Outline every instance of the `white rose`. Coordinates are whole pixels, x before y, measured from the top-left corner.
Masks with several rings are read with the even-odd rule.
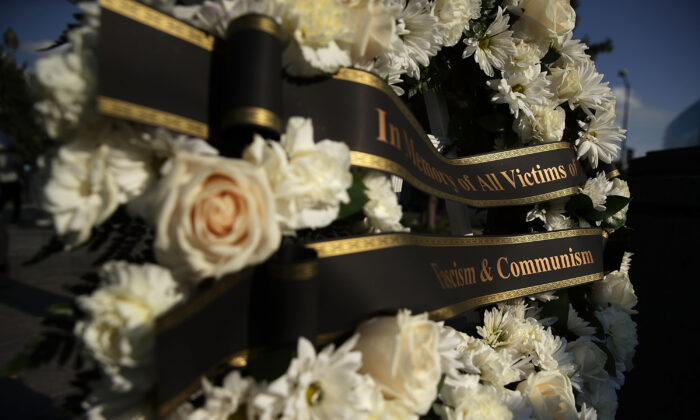
[[[570,5],[569,0],[524,0],[520,2],[519,6],[524,9],[520,17],[514,26],[515,31],[521,31],[528,35],[542,39],[551,39],[565,35],[574,29],[576,17],[574,9]]]
[[[605,365],[607,358],[606,354],[594,343],[591,341],[590,337],[581,337],[567,344],[566,351],[572,354],[579,372],[585,381],[603,381],[607,380],[609,376],[605,370]]]
[[[596,311],[594,315],[601,323],[607,337],[607,345],[617,361],[622,362],[629,369],[638,343],[636,323],[632,320],[630,314],[618,306],[613,304],[603,310]]]
[[[352,41],[342,44],[350,49],[353,62],[361,65],[366,64],[376,57],[388,51],[396,30],[396,19],[399,9],[374,0],[360,0],[348,4],[348,20],[347,25],[354,29]]]
[[[85,242],[90,236],[93,227],[105,221],[116,209],[119,203],[119,190],[117,181],[107,169],[106,157],[109,153],[109,147],[105,145],[98,145],[91,142],[77,141],[60,147],[56,155],[51,161],[48,168],[47,180],[41,188],[40,197],[42,208],[52,215],[56,232],[68,246],[73,247]]]
[[[197,281],[210,276],[218,278],[228,273],[236,272],[244,267],[264,261],[279,247],[281,236],[278,224],[275,219],[275,202],[263,169],[242,160],[189,154],[183,152],[174,157],[169,173],[159,182],[158,191],[154,195],[156,210],[156,237],[154,246],[157,260],[172,269],[179,275],[192,277],[187,280]]]
[[[389,178],[385,175],[376,171],[368,171],[362,175],[362,181],[367,188],[366,193],[369,200],[363,207],[363,211],[366,217],[367,222],[374,233],[388,232],[403,232],[411,230],[401,225],[402,209],[394,192]]]
[[[528,378],[517,386],[517,390],[524,394],[528,400],[529,405],[532,407],[534,416],[538,419],[577,419],[577,412],[571,382],[568,377],[557,371],[542,371],[535,373],[531,373]]]
[[[630,310],[637,304],[637,297],[628,275],[619,271],[612,271],[605,276],[603,280],[594,283],[592,287],[592,299],[595,304],[604,305],[608,303],[614,303]]]
[[[437,386],[441,377],[441,362],[438,348],[440,339],[440,326],[428,319],[427,313],[412,316],[409,310],[400,310],[396,317],[377,317],[359,326],[357,330],[361,337],[354,348],[362,352],[362,367],[359,371],[369,374],[387,399],[397,399],[414,412],[422,415],[427,413],[437,395]]]
[[[551,83],[550,86],[558,99],[557,103],[570,102],[572,105],[582,93],[582,88],[577,70],[573,68],[562,69],[554,67],[550,69],[551,75],[547,76]]]
[[[100,270],[102,281],[101,287],[92,294],[78,298],[78,305],[86,314],[86,318],[76,324],[75,333],[80,336],[92,356],[100,362],[115,386],[127,390],[134,386],[142,386],[150,379],[140,377],[135,381],[123,376],[127,371],[123,368],[137,368],[147,366],[152,362],[155,319],[184,298],[178,288],[169,271],[159,266],[150,264],[135,265],[120,261],[106,263]],[[132,374],[143,376],[143,372],[136,370]]]
[[[516,131],[523,142],[535,141],[541,143],[555,142],[560,141],[563,135],[565,124],[565,111],[560,107],[552,107],[548,105],[543,106],[535,105],[531,105],[532,117],[522,112],[513,124],[513,130]]]
[[[257,136],[243,154],[243,159],[263,167],[270,183],[276,203],[277,218],[284,234],[293,234],[297,229],[326,227],[336,219],[341,203],[349,202],[347,190],[352,184],[349,150],[345,143],[327,140],[314,143],[311,120],[293,116],[288,122],[287,129],[280,142],[266,141]]]

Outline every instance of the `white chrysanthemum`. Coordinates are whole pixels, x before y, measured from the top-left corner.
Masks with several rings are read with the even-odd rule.
[[[589,178],[585,183],[583,188],[579,188],[579,192],[585,194],[592,200],[594,210],[603,211],[606,209],[605,205],[607,196],[612,188],[612,182],[607,179],[605,172],[600,171],[595,178]]]
[[[578,314],[571,304],[569,304],[569,308],[567,320],[567,329],[573,333],[580,337],[592,336],[596,332],[595,327],[590,326],[590,323],[582,318],[579,317]]]
[[[396,95],[400,96],[405,93],[401,87],[396,85],[403,82],[401,76],[407,73],[405,62],[398,55],[391,53],[387,53],[378,57],[372,62],[367,65],[358,67],[377,75],[385,81],[392,89]],[[401,50],[404,48],[400,39],[396,36],[393,42],[393,50]]]
[[[528,312],[530,308],[527,304],[524,299],[520,298],[514,299],[498,303],[497,306],[501,311],[510,313],[515,319],[519,320],[523,320]]]
[[[253,381],[251,378],[243,378],[238,370],[228,373],[224,379],[221,387],[214,386],[205,378],[202,379],[202,387],[205,399],[205,404],[191,413],[189,417],[190,420],[227,420],[236,412],[241,404],[245,402],[249,390]]]
[[[605,370],[605,366],[607,358],[605,352],[598,347],[589,337],[581,337],[567,344],[567,352],[571,354],[577,369],[577,373],[581,375],[582,379],[586,382],[595,381],[607,381],[609,376]]]
[[[485,74],[491,77],[494,75],[494,68],[501,70],[504,68],[506,61],[510,56],[514,55],[516,51],[512,36],[512,31],[508,30],[508,24],[509,16],[503,14],[503,9],[499,6],[495,19],[484,32],[464,40],[464,42],[467,46],[463,53],[463,59],[474,55],[475,60]]]
[[[497,308],[493,308],[484,312],[484,326],[477,326],[477,331],[484,341],[493,348],[497,349],[510,346],[514,340],[513,333],[513,329],[516,328],[516,323],[511,314],[507,312],[503,312]]]
[[[625,252],[620,270],[613,271],[607,274],[603,280],[594,283],[592,287],[592,299],[594,303],[601,305],[605,305],[609,303],[617,304],[624,308],[630,313],[636,313],[632,309],[637,303],[637,297],[628,274],[631,253]]]
[[[398,61],[409,77],[420,79],[420,66],[428,66],[431,57],[435,56],[441,47],[443,25],[433,13],[433,4],[426,0],[416,1],[398,1],[402,9],[398,17],[396,34],[391,51],[387,54],[390,60]]]
[[[256,136],[253,142],[243,153],[243,159],[263,167],[268,177],[276,203],[277,218],[284,234],[294,234],[295,230],[306,228],[317,228],[326,226],[334,221],[338,214],[340,204],[349,202],[347,190],[352,184],[349,150],[345,143],[327,140],[314,143],[312,122],[309,118],[293,117],[288,121],[287,129],[280,142],[263,140],[260,136]]]
[[[560,56],[554,64],[556,66],[561,67],[586,61],[591,58],[586,52],[588,46],[580,41],[572,39],[573,35],[572,31],[563,36],[557,38],[552,42],[552,47]]]
[[[88,24],[72,30],[68,34],[69,47],[66,51],[38,59],[35,66],[36,85],[39,89],[42,100],[36,103],[35,108],[40,114],[48,135],[53,138],[61,138],[75,128],[94,99],[96,84],[96,67],[97,29],[94,25],[98,20],[91,15],[96,12],[88,7],[84,9]]]
[[[507,103],[512,113],[516,119],[521,111],[530,117],[535,118],[530,106],[534,105],[547,106],[554,93],[549,88],[550,83],[546,77],[546,73],[540,71],[540,65],[530,67],[527,71],[511,73],[505,72],[503,79],[494,79],[487,81],[487,85],[496,91],[491,100],[495,103]]]
[[[629,313],[618,306],[613,304],[602,310],[598,310],[594,314],[601,323],[607,337],[606,344],[615,357],[616,361],[624,363],[626,368],[630,368],[638,341],[637,334],[637,325],[632,319]]]
[[[454,420],[501,419],[508,420],[513,419],[513,415],[500,392],[494,387],[480,384],[478,376],[470,375],[470,381],[465,381],[464,386],[452,386],[448,384],[444,385],[439,397],[445,404],[435,404],[434,407],[437,413],[444,419]]]
[[[581,87],[581,91],[574,101],[575,104],[579,106],[590,116],[593,114],[593,111],[604,111],[607,109],[605,105],[610,99],[612,95],[607,82],[601,83],[604,75],[598,73],[592,60],[582,60],[575,68],[578,73],[578,80]]]
[[[183,296],[168,270],[153,264],[135,265],[120,261],[105,263],[100,272],[103,284],[91,295],[78,298],[78,305],[87,317],[76,324],[75,333],[82,339],[90,353],[103,367],[112,381],[114,386],[126,391],[136,387],[146,387],[153,379],[148,374],[137,370],[131,371],[124,368],[144,368],[150,365],[153,355],[155,321],[157,317],[182,300]],[[138,375],[137,380],[131,377],[130,372]]]
[[[281,419],[354,419],[367,415],[371,407],[372,388],[367,386],[366,380],[357,371],[362,365],[360,352],[352,350],[358,338],[356,334],[336,350],[331,344],[317,354],[312,344],[302,336],[298,342],[296,355],[285,374],[271,383],[265,391],[254,398],[253,404],[262,408],[266,406],[275,406]]]
[[[513,125],[513,129],[524,143],[534,142],[539,143],[547,143],[560,141],[563,135],[565,124],[565,111],[560,107],[553,107],[550,105],[530,105],[533,116],[531,117],[524,113],[514,120]]]
[[[369,200],[363,207],[363,211],[366,217],[365,222],[369,225],[370,229],[373,233],[391,232],[406,232],[411,230],[401,225],[402,209],[394,192],[390,181],[388,177],[382,173],[370,170],[364,173],[361,178],[363,183],[367,188],[365,192]]]
[[[512,353],[507,351],[496,351],[482,340],[467,335],[463,333],[459,333],[462,343],[457,347],[458,355],[458,360],[460,364],[460,369],[468,374],[477,375],[484,383],[492,385],[499,388],[516,381],[522,379],[522,371],[518,367],[522,360]],[[461,384],[465,379],[463,374],[446,378],[446,383],[451,383],[457,385]]]
[[[435,3],[435,14],[444,25],[444,29],[442,33],[443,39],[442,43],[446,46],[452,46],[458,43],[464,31],[469,25],[470,20],[478,18],[480,14],[481,0],[437,0]]]
[[[564,215],[566,204],[569,198],[565,198],[538,204],[526,214],[526,221],[530,222],[536,219],[543,221],[546,229],[550,231],[572,228],[573,224],[570,218]]]
[[[108,169],[106,159],[109,153],[109,147],[105,145],[97,145],[91,142],[77,141],[60,147],[55,157],[50,161],[47,181],[41,190],[41,207],[52,215],[56,231],[67,246],[76,246],[86,241],[89,237],[93,227],[102,223],[115,211],[119,203],[119,190],[117,181]]]

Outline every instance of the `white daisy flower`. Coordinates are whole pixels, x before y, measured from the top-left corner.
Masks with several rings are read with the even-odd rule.
[[[513,340],[512,331],[515,327],[515,321],[511,314],[507,312],[503,312],[497,308],[493,308],[484,312],[484,326],[477,326],[477,333],[482,337],[484,341],[493,348],[497,349],[510,346]]]
[[[615,114],[611,111],[605,111],[590,118],[588,122],[578,122],[581,129],[579,136],[575,143],[578,150],[577,155],[580,160],[583,156],[590,161],[592,168],[597,168],[599,160],[608,163],[612,162],[620,148],[619,144],[624,140],[626,131],[615,124]]]
[[[605,111],[607,109],[606,105],[613,96],[607,82],[601,84],[604,75],[598,73],[592,60],[584,59],[575,67],[578,73],[578,79],[581,87],[581,91],[575,101],[590,117],[595,110]]]
[[[560,56],[554,63],[555,66],[564,67],[570,64],[580,63],[589,60],[590,56],[586,52],[588,46],[579,40],[572,40],[573,32],[570,32],[561,37],[557,37],[553,42],[552,47]]]
[[[228,373],[224,379],[221,387],[213,386],[205,377],[202,381],[202,388],[206,399],[204,406],[193,411],[188,418],[191,420],[203,420],[207,419],[218,420],[226,420],[237,411],[240,405],[245,402],[249,390],[253,381],[251,378],[243,378],[238,370]]]
[[[503,79],[494,79],[487,81],[487,85],[496,91],[491,100],[495,103],[507,103],[513,116],[517,119],[521,110],[528,117],[535,119],[535,116],[531,108],[532,105],[543,106],[548,105],[550,100],[553,96],[553,92],[549,88],[550,82],[546,77],[546,73],[540,71],[540,66],[536,65],[529,68],[528,70],[520,72],[505,72]]]
[[[431,57],[435,56],[442,46],[442,31],[444,26],[433,13],[433,4],[425,0],[417,1],[399,2],[402,10],[398,17],[395,38],[392,44],[392,51],[388,52],[389,59],[398,62],[409,76],[416,79],[420,79],[420,66],[428,66]]]
[[[332,343],[317,354],[312,344],[305,338],[301,337],[298,342],[297,355],[292,361],[286,373],[271,383],[268,388],[253,400],[254,406],[262,411],[279,413],[279,419],[354,419],[367,415],[371,407],[372,388],[368,386],[363,376],[357,373],[361,365],[361,352],[351,351],[360,336],[356,334],[335,351]]]
[[[510,56],[514,55],[516,51],[512,37],[512,31],[508,29],[508,24],[509,16],[503,14],[503,9],[498,7],[497,15],[494,20],[485,31],[477,36],[466,39],[464,42],[467,46],[463,53],[463,59],[474,55],[475,60],[487,76],[494,76],[494,68],[501,70],[504,68],[506,61]]]

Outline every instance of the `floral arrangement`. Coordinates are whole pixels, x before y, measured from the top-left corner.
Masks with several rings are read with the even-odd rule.
[[[154,385],[154,321],[213,279],[265,262],[280,246],[283,236],[300,243],[319,235],[408,231],[388,174],[351,168],[347,144],[330,139],[314,142],[313,121],[303,116],[289,118],[280,142],[256,136],[240,158],[223,157],[203,140],[154,127],[98,115],[95,109],[99,5],[81,2],[82,23],[67,32],[68,49],[37,61],[34,81],[40,98],[35,107],[56,146],[41,162],[45,171],[38,192],[43,208],[52,215],[56,232],[53,248],[70,250],[83,246],[98,248],[111,234],[118,246],[109,249],[97,277],[75,289],[81,293],[68,310],[70,334],[81,342],[81,356],[99,379],[88,382],[80,405],[90,418],[148,418],[155,415],[148,396]],[[518,216],[529,231],[601,226],[610,234],[624,226],[630,195],[626,182],[618,178],[608,179],[599,162],[612,163],[625,132],[613,123],[615,99],[579,40],[571,39],[576,15],[568,0],[288,0],[219,0],[183,5],[167,0],[151,0],[147,4],[213,34],[224,35],[229,22],[249,12],[272,16],[283,30],[283,67],[287,74],[306,78],[335,72],[342,67],[356,67],[377,74],[410,104],[424,90],[444,91],[452,119],[450,140],[438,138],[438,149],[462,155],[539,143],[568,141],[575,145],[578,158],[589,163],[591,176],[576,196],[535,205]],[[622,386],[637,344],[634,306],[637,302],[629,277],[630,254],[626,253],[619,268],[594,284],[502,303],[479,312],[480,321],[461,331],[406,310],[363,322],[348,339],[319,351],[303,337],[285,371],[267,382],[239,369],[202,381],[201,389],[170,415],[175,418],[230,418],[293,419],[344,418],[408,419],[428,415],[452,419],[481,418],[614,418],[617,405],[616,390]]]

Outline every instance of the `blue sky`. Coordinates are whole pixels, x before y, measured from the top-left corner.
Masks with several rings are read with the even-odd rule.
[[[648,151],[661,148],[664,130],[670,121],[682,111],[700,99],[700,30],[697,25],[697,18],[700,14],[700,0],[666,0],[662,2],[646,0],[580,0],[575,39],[588,35],[592,43],[609,37],[613,40],[614,52],[600,54],[596,61],[597,68],[616,93],[621,116],[624,99],[622,79],[617,74],[622,69],[626,69],[632,89],[629,120],[628,146],[634,149],[637,157]],[[0,31],[11,25],[17,33],[21,43],[17,61],[33,63],[37,56],[32,50],[58,37],[65,25],[79,9],[65,0],[2,0],[0,7]]]

